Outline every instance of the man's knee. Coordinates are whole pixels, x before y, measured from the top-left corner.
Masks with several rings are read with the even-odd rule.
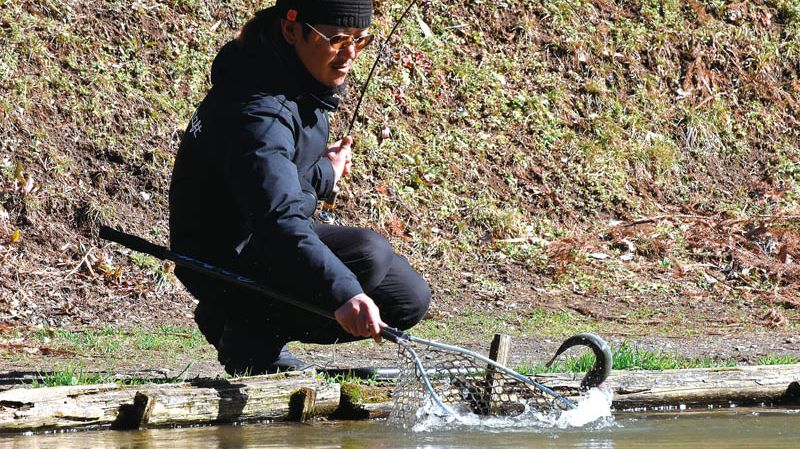
[[[431,291],[428,283],[420,277],[419,280],[413,288],[413,297],[411,317],[413,321],[409,327],[410,327],[420,322],[426,314],[429,308],[431,300]]]
[[[364,229],[359,234],[359,239],[352,243],[358,247],[358,253],[347,265],[357,277],[362,286],[367,290],[377,287],[384,279],[392,263],[394,255],[390,242],[386,238],[374,231]]]
[[[360,235],[360,240],[361,250],[363,257],[371,261],[378,266],[389,266],[393,260],[394,253],[390,243],[384,236],[372,230],[364,229]]]
[[[396,309],[390,318],[391,324],[394,327],[405,330],[411,328],[422,320],[426,314],[429,308],[431,299],[431,291],[427,282],[419,276],[415,276],[413,279],[409,279],[405,285],[405,290],[402,301],[398,303]]]

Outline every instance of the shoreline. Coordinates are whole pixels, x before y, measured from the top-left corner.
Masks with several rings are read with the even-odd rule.
[[[117,429],[122,430],[268,421],[280,422],[322,419],[342,420],[386,418],[392,409],[391,391],[394,387],[388,384],[366,385],[329,382],[312,371],[226,379],[198,379],[176,384],[149,384],[122,386],[115,384],[84,385],[71,387],[17,388],[0,392],[0,433],[31,432],[74,429],[93,430]],[[763,406],[800,405],[800,364],[787,365],[653,371],[613,371],[603,386],[613,393],[612,409],[621,413],[666,410],[695,410],[725,407],[759,405]],[[573,400],[578,397],[581,374],[557,374],[536,379]]]

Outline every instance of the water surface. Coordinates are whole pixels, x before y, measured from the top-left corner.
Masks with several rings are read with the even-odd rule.
[[[731,448],[800,449],[800,409],[751,409],[739,408],[721,411],[636,414],[616,414],[613,420],[597,422],[578,428],[557,429],[534,426],[497,429],[475,426],[418,432],[408,432],[390,426],[384,422],[321,422],[309,424],[259,424],[120,432],[104,431],[88,431],[68,433],[0,436],[0,449],[13,448],[37,449],[120,448],[174,449],[195,448],[300,448],[319,449],[404,448],[427,449],[495,448],[585,448],[589,449],[658,448]]]

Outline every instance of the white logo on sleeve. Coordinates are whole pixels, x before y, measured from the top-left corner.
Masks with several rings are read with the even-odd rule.
[[[202,123],[196,112],[192,118],[190,123],[190,127],[189,131],[195,139],[199,136],[197,135],[202,132]]]

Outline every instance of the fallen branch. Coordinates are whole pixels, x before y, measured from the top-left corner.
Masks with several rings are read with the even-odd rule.
[[[729,224],[735,224],[749,221],[754,219],[758,219],[774,221],[791,220],[800,220],[800,215],[756,215],[746,218],[731,220],[726,220],[718,217],[695,215],[679,215],[666,214],[657,216],[641,218],[624,224],[625,227],[635,226],[637,225],[656,222],[664,220],[689,220],[724,221]]]
[[[714,217],[710,217],[697,215],[678,215],[666,214],[652,217],[648,217],[635,220],[624,224],[625,227],[636,226],[642,224],[655,222],[664,220],[669,219],[702,220],[706,220],[710,221],[715,219]]]
[[[94,273],[90,263],[88,263],[88,259],[90,256],[94,247],[91,247],[85,254],[79,263],[71,270],[58,281],[53,285],[59,285],[65,281],[74,274],[79,271],[81,267],[85,264],[89,271],[94,277]]]

